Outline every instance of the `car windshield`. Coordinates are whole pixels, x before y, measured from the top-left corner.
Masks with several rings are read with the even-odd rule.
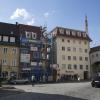
[[[100,76],[96,77],[95,76],[95,80],[100,80]]]

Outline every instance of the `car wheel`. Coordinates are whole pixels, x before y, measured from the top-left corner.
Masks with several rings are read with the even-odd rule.
[[[92,84],[92,87],[95,87],[95,84]]]

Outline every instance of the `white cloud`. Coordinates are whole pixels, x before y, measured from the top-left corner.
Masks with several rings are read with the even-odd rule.
[[[27,23],[29,25],[33,25],[35,22],[35,18],[32,18],[30,22],[29,20]]]
[[[16,19],[21,17],[25,19],[28,19],[30,16],[30,14],[26,11],[27,10],[22,8],[22,9],[17,8],[13,13],[10,18],[11,20]]]
[[[44,17],[47,18],[48,18],[50,14],[51,13],[47,12],[45,14],[44,12]]]
[[[57,11],[53,10],[50,12],[46,12],[43,14],[45,18],[47,18],[51,15],[52,15]]]

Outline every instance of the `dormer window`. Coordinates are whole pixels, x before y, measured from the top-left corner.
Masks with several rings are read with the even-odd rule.
[[[64,29],[59,28],[61,29],[59,29],[60,34],[64,34]]]
[[[54,36],[58,35],[57,34],[57,29],[55,29],[52,34]]]
[[[8,36],[3,36],[3,40],[4,42],[8,42]]]
[[[15,37],[10,37],[10,42],[15,42]]]
[[[24,32],[26,33],[26,38],[31,38],[31,36],[30,32],[26,32],[28,31]]]
[[[70,30],[66,30],[66,35],[70,35]]]
[[[77,34],[80,38],[81,36],[81,32],[77,32]]]
[[[76,35],[75,31],[72,31],[72,36],[75,36]]]
[[[86,33],[83,33],[83,37],[86,37]]]
[[[37,34],[33,32],[32,33],[32,39],[36,39],[37,38]]]

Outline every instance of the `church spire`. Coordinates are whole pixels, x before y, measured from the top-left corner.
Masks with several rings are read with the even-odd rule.
[[[88,33],[88,25],[87,14],[85,17],[85,29],[87,35]]]

